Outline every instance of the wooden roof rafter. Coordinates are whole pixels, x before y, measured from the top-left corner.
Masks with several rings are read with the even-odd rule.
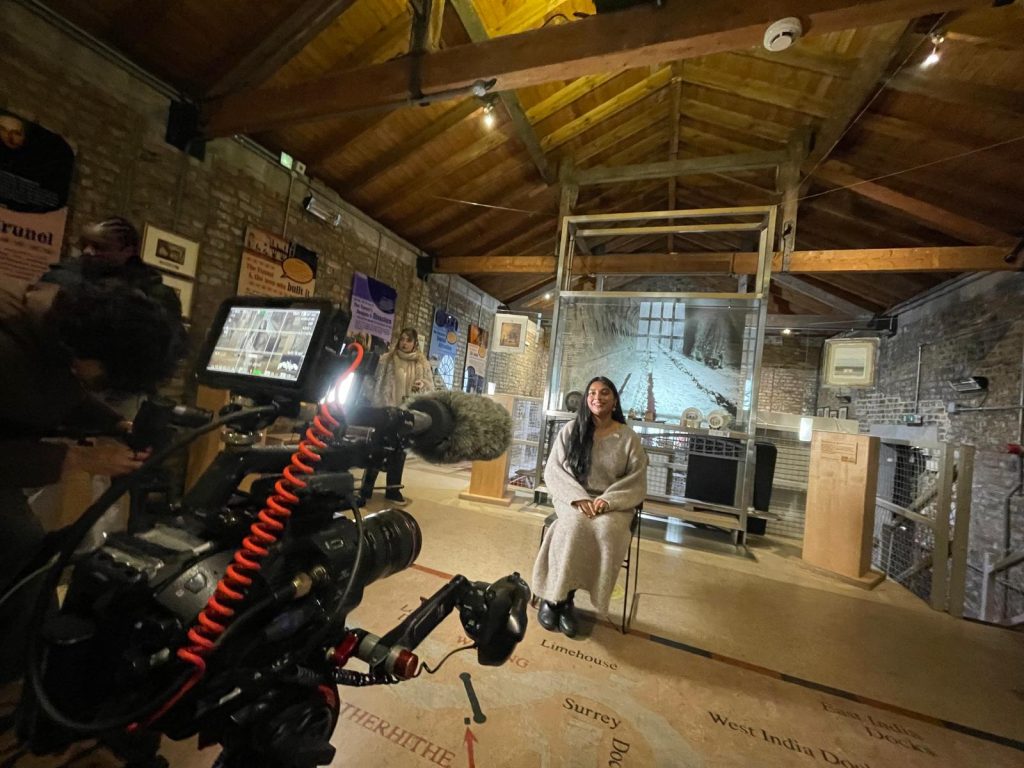
[[[551,185],[555,182],[555,175],[540,144],[528,117],[515,91],[501,91],[498,96],[506,110],[518,136],[525,146],[541,178],[546,184]],[[476,10],[472,0],[448,0],[458,15],[472,42],[477,43],[490,39],[487,30],[479,14]]]
[[[276,126],[372,108],[391,108],[409,102],[410,67],[419,66],[423,93],[434,94],[469,88],[475,81],[497,80],[496,90],[513,90],[540,83],[753,47],[759,43],[764,28],[781,14],[806,18],[809,35],[934,13],[988,5],[980,0],[945,2],[938,0],[876,0],[858,3],[851,0],[789,0],[766,8],[757,3],[726,7],[711,0],[694,0],[685,4],[670,4],[657,8],[644,5],[613,14],[598,14],[571,24],[549,26],[468,45],[456,46],[420,57],[416,64],[407,57],[338,74],[329,74],[282,88],[246,90],[203,105],[204,127],[206,137],[259,132]]]
[[[948,210],[902,194],[875,182],[863,180],[832,165],[827,164],[816,171],[815,177],[831,186],[842,188],[880,204],[897,210],[931,228],[968,243],[1004,245],[1011,245],[1017,241],[1012,235]]]
[[[355,0],[314,0],[314,2],[303,2],[272,25],[268,34],[255,44],[250,44],[242,54],[228,64],[214,78],[206,93],[207,97],[218,96],[261,85],[268,80],[285,64],[325,29],[337,20],[354,4]]]

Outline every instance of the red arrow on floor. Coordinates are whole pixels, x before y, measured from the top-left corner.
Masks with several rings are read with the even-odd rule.
[[[475,768],[475,765],[473,749],[473,743],[478,741],[468,726],[464,738],[464,741],[466,745],[468,758],[468,764],[469,768]]]

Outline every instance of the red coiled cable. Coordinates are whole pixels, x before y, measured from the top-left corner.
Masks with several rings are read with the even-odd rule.
[[[303,489],[307,484],[295,474],[311,475],[321,458],[317,451],[328,447],[326,440],[341,423],[333,417],[326,403],[322,403],[316,416],[292,456],[280,479],[274,485],[275,492],[269,496],[234,557],[187,636],[191,644],[178,650],[178,657],[194,666],[195,670],[189,678],[144,724],[148,726],[174,706],[205,674],[207,657],[215,647],[217,638],[225,632],[236,612],[232,605],[242,601],[271,546],[277,542],[299,498],[294,491]],[[364,351],[361,345],[353,343],[357,356],[349,367],[336,381],[336,387],[348,375],[354,372],[362,362]]]

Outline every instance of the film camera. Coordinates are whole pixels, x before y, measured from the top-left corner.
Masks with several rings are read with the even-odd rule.
[[[415,647],[455,609],[482,665],[504,664],[524,635],[529,589],[517,573],[487,584],[457,576],[382,637],[345,623],[367,585],[410,566],[419,554],[422,534],[413,516],[393,508],[362,517],[351,468],[379,469],[407,446],[434,460],[489,459],[501,454],[509,442],[509,416],[492,401],[459,393],[439,393],[414,400],[404,408],[343,408],[321,404],[298,448],[254,447],[254,436],[281,416],[297,416],[300,403],[345,399],[365,370],[362,348],[342,343],[348,315],[319,300],[235,299],[224,302],[208,335],[196,372],[200,382],[246,397],[251,405],[225,407],[218,418],[154,399],[137,418],[135,439],[139,445],[165,442],[136,474],[143,476],[197,436],[224,426],[228,446],[177,504],[156,510],[134,503],[129,531],[111,535],[100,549],[75,563],[61,608],[52,609],[50,595],[78,540],[111,502],[131,487],[133,477],[116,481],[69,531],[35,610],[32,648],[18,733],[35,753],[53,753],[80,739],[98,738],[134,766],[166,765],[156,754],[160,736],[182,739],[198,735],[200,746],[220,744],[219,766],[302,767],[329,764],[335,752],[330,740],[338,715],[337,685],[394,684],[433,670],[419,664]],[[248,494],[238,490],[241,480],[258,475]],[[175,441],[177,423],[194,429]],[[352,659],[364,662],[365,671],[347,668]]]

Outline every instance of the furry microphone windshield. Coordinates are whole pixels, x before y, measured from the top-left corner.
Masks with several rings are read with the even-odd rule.
[[[455,391],[438,391],[413,399],[404,407],[428,415],[432,421],[429,429],[413,438],[411,447],[419,456],[432,463],[452,463],[470,460],[491,460],[497,458],[507,450],[511,441],[511,417],[504,407],[494,401],[479,395],[472,395]]]

